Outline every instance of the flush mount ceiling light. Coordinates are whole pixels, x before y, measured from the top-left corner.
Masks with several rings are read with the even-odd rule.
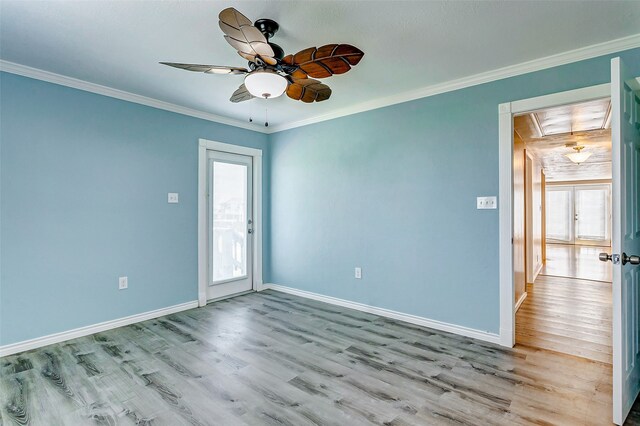
[[[255,97],[266,99],[278,97],[284,93],[288,86],[288,82],[286,78],[270,70],[260,70],[250,73],[245,77],[244,84],[249,93]]]
[[[586,131],[607,129],[610,125],[611,115],[611,103],[609,99],[602,99],[578,104],[561,106],[530,113],[533,122],[539,134],[539,137],[568,133],[574,131],[582,132]]]
[[[580,164],[584,162],[590,157],[592,153],[590,152],[581,152],[584,147],[585,146],[576,146],[572,148],[576,151],[572,153],[564,155],[571,160],[573,163]]]

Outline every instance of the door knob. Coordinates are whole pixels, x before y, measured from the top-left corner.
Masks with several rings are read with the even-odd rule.
[[[606,253],[600,253],[599,256],[599,260],[604,262],[611,261],[613,256]]]
[[[633,265],[639,265],[640,263],[640,256],[636,255],[627,256],[626,253],[622,253],[622,263],[624,266],[627,262]]]

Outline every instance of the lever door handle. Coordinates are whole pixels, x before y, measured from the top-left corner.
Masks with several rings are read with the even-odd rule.
[[[633,255],[629,256],[625,254],[627,253],[623,253],[622,256],[622,263],[624,266],[627,262],[633,265],[639,265],[640,263],[640,256],[636,255]]]

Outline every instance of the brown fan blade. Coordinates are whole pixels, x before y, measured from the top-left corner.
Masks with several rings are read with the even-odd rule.
[[[227,8],[220,12],[219,17],[219,25],[221,29],[225,34],[225,40],[233,47],[237,50],[240,55],[246,58],[246,55],[253,57],[255,62],[256,56],[269,65],[273,65],[277,64],[272,47],[268,43],[265,37],[252,23],[249,19],[234,8]]]
[[[319,102],[329,99],[332,92],[330,88],[326,85],[317,80],[311,79],[294,79],[292,83],[288,87],[286,92],[288,97],[295,100],[300,100],[306,103]]]
[[[244,84],[242,84],[232,95],[230,99],[231,102],[236,103],[237,103],[249,100],[255,97],[249,92]]]
[[[189,64],[180,63],[160,62],[161,64],[177,68],[195,72],[200,72],[214,74],[246,74],[249,72],[246,68],[232,67],[211,65]]]
[[[322,46],[318,48],[314,47],[303,50],[293,55],[286,56],[282,61],[287,64],[300,67],[294,72],[294,76],[298,78],[303,74],[313,78],[325,78],[337,74],[341,74],[346,72],[359,63],[364,54],[361,50],[353,46],[346,44],[331,44]]]

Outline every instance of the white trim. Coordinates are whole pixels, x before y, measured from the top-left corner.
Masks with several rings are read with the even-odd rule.
[[[198,152],[198,284],[198,303],[201,307],[207,304],[206,292],[208,284],[207,229],[207,150],[211,150],[253,157],[253,199],[254,221],[253,233],[254,237],[253,246],[253,290],[258,291],[263,290],[263,280],[262,243],[263,236],[262,221],[262,150],[203,139],[199,139]]]
[[[439,321],[386,309],[315,293],[275,284],[265,284],[263,289],[270,289],[335,305],[394,319],[405,322],[472,338],[492,343],[500,343],[498,334],[491,333],[449,323]]]
[[[238,154],[247,156],[258,157],[262,157],[262,150],[238,145],[225,143],[203,139],[199,139],[199,147],[204,148],[207,150],[212,150],[234,154]]]
[[[544,266],[543,262],[539,263],[534,272],[532,283],[535,283],[535,281],[539,275],[542,270]]]
[[[376,99],[355,105],[335,110],[327,114],[271,127],[268,133],[273,133],[354,114],[444,93],[507,78],[555,67],[596,57],[640,47],[640,33],[630,36],[569,51],[501,68],[446,82],[414,89],[398,94]]]
[[[193,117],[232,126],[246,129],[258,132],[265,133],[263,126],[247,123],[243,121],[174,104],[156,99],[74,78],[27,66],[3,60],[0,60],[0,71],[6,72],[47,82],[106,96],[143,105]]]
[[[514,311],[517,312],[520,307],[527,297],[528,295],[529,294],[525,291],[521,296],[517,302],[515,306]]]
[[[500,344],[507,347],[513,347],[515,340],[515,311],[513,310],[515,295],[513,284],[513,178],[512,170],[513,166],[513,137],[511,103],[499,104],[499,195],[498,199],[499,217],[499,271],[500,293]]]
[[[7,345],[0,346],[0,357],[2,357],[29,350],[97,333],[152,319],[186,310],[199,307],[197,301],[188,302],[154,310],[117,319],[103,322],[41,337]]]
[[[640,33],[625,37],[505,67],[442,83],[418,88],[398,94],[380,98],[347,107],[334,110],[330,113],[267,128],[247,123],[243,121],[185,107],[85,81],[14,63],[0,60],[0,71],[11,73],[112,97],[207,120],[268,134],[350,115],[448,92],[567,64],[604,55],[640,47]]]
[[[498,108],[499,117],[499,262],[500,296],[500,344],[507,347],[512,347],[515,342],[515,312],[513,280],[513,205],[512,201],[513,183],[513,115],[529,112],[546,108],[610,97],[610,83],[605,84],[500,104]]]
[[[610,83],[603,84],[567,91],[545,95],[537,97],[514,101],[510,103],[512,113],[517,114],[536,111],[554,106],[559,106],[582,102],[607,98],[611,97],[610,88]]]

